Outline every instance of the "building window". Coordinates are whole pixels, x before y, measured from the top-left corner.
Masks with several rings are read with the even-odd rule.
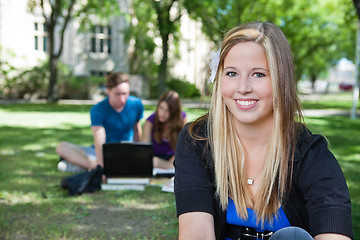
[[[35,36],[34,39],[35,47],[34,45],[36,51],[37,50],[39,49],[38,44],[38,36]]]
[[[92,28],[91,39],[91,52],[98,53],[106,53],[110,54],[111,52],[111,27],[109,26],[103,26],[97,25]]]
[[[94,70],[90,71],[90,75],[93,76],[103,77],[111,73],[109,72],[101,71],[97,71]]]
[[[37,50],[41,50],[45,52],[47,52],[48,46],[48,32],[45,24],[34,23],[34,49]]]

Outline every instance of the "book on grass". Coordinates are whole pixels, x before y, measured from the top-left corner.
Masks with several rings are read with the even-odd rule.
[[[174,168],[168,169],[157,168],[153,168],[153,176],[158,177],[166,177],[170,178],[170,177],[174,176],[175,172],[175,169]]]
[[[146,185],[142,184],[101,184],[101,189],[104,190],[130,190],[143,191],[145,189]]]
[[[130,184],[141,184],[146,185],[150,183],[150,178],[111,178],[107,179],[107,184],[125,184],[123,185]]]

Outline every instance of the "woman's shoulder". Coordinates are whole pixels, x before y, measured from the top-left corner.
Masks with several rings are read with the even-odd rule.
[[[151,122],[153,124],[155,121],[156,112],[154,112],[145,120]]]
[[[197,120],[186,123],[186,124],[183,129],[182,132],[185,133],[195,140],[206,140],[208,137],[208,132],[207,128],[208,124],[207,120],[204,116],[197,119]]]
[[[186,113],[187,112],[181,111],[181,116],[183,119],[187,116]]]
[[[298,133],[297,144],[297,148],[296,146],[297,151],[296,155],[301,158],[306,155],[309,150],[312,149],[319,147],[317,146],[322,146],[327,147],[327,141],[325,137],[323,135],[319,134],[315,134],[310,131],[306,126],[301,124],[299,127]]]

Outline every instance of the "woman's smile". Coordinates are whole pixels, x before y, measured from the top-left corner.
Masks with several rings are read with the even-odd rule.
[[[238,104],[239,108],[245,109],[249,109],[254,107],[258,101],[259,100],[249,99],[235,99],[236,103]]]

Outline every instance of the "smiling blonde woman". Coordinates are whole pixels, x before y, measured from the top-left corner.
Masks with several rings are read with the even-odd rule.
[[[193,239],[241,239],[269,239],[273,240],[286,239],[353,239],[350,195],[342,171],[336,159],[328,149],[326,140],[323,136],[312,134],[303,123],[300,103],[296,93],[292,55],[288,41],[280,28],[270,22],[251,22],[230,30],[224,39],[218,54],[213,54],[211,82],[214,84],[210,109],[208,114],[185,126],[178,138],[175,156],[175,193],[177,212],[179,219],[179,238],[188,240]]]

